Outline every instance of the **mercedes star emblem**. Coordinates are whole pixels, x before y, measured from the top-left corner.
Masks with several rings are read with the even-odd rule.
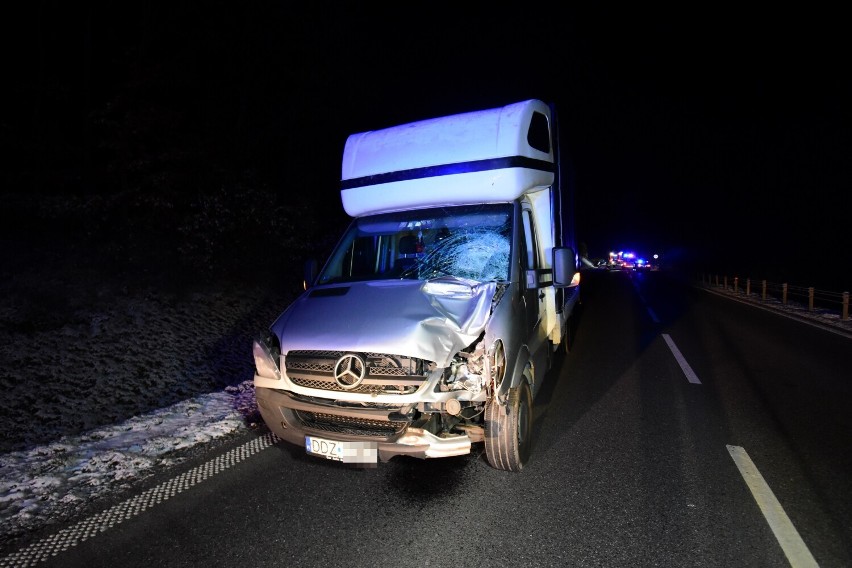
[[[350,390],[355,388],[361,384],[366,374],[366,364],[362,357],[356,354],[346,354],[337,361],[334,368],[334,377],[338,385],[345,390]]]

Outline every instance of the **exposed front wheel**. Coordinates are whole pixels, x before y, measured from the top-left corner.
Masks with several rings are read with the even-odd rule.
[[[516,472],[523,468],[530,455],[532,431],[532,397],[528,383],[524,382],[517,387],[509,390],[507,404],[501,405],[492,399],[486,407],[485,418],[485,446],[486,456],[491,466],[497,469]]]

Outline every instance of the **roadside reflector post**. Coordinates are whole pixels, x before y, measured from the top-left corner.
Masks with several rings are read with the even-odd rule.
[[[750,296],[750,278],[748,278],[746,282],[746,293],[745,291],[746,296]]]
[[[766,301],[767,282],[766,280],[762,280],[762,300]]]
[[[808,289],[809,301],[809,312],[813,312],[814,308],[814,287],[809,287]]]
[[[734,279],[734,293],[735,295],[738,294],[738,277],[735,276]]]
[[[783,282],[782,287],[782,303],[783,305],[787,305],[787,300],[788,284]]]
[[[847,321],[849,318],[849,291],[843,292],[842,297],[842,320]]]

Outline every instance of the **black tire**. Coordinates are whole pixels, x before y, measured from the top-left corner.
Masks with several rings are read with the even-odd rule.
[[[489,464],[496,469],[515,472],[521,471],[529,459],[532,439],[532,419],[533,409],[531,392],[528,384],[524,382],[518,387],[510,389],[506,405],[499,405],[495,400],[491,400],[486,407],[485,416],[485,451]]]

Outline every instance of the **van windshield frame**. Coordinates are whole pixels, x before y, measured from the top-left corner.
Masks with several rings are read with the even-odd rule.
[[[507,281],[510,276],[511,247],[514,221],[514,208],[512,203],[498,203],[432,208],[373,215],[355,219],[344,234],[317,279],[318,285],[371,280],[417,279],[422,280],[448,276],[481,282],[494,281]]]

